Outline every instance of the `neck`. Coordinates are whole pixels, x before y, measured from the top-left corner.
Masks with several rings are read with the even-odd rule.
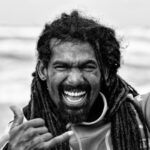
[[[87,122],[92,122],[98,119],[101,115],[103,111],[104,107],[104,101],[101,95],[99,94],[98,98],[96,100],[93,105],[91,109],[88,117]]]

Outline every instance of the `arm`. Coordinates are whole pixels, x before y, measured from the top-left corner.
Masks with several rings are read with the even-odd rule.
[[[23,121],[24,116],[20,109],[17,108],[19,107],[13,106],[11,108],[12,112],[13,110],[14,116],[14,120],[12,125],[9,131],[8,149],[11,150],[28,150],[37,148],[37,145],[41,144],[41,143],[49,140],[53,137],[52,136],[48,131],[49,130],[45,127],[45,123],[43,119],[39,118],[31,120],[24,122]]]
[[[49,133],[47,128],[45,126],[44,120],[40,118],[35,119],[27,121],[23,123],[23,119],[24,117],[22,112],[15,106],[11,107],[11,108],[14,113],[14,119],[13,123],[11,127],[7,138],[8,142],[4,149],[5,150],[22,150],[45,149],[49,149],[53,147],[57,144],[65,141],[68,140],[73,133],[70,131],[63,133],[63,134],[53,138],[51,133]]]

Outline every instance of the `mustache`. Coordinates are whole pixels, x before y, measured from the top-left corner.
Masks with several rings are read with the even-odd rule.
[[[85,91],[90,91],[91,89],[91,87],[89,83],[80,83],[82,84],[75,85],[65,84],[61,84],[59,88],[60,90],[61,91],[65,91],[63,90],[70,91],[74,90]]]

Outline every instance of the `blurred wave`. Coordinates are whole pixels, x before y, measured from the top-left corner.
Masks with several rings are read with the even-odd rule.
[[[26,103],[30,98],[30,86],[32,78],[31,75],[34,70],[36,61],[36,42],[43,28],[36,26],[29,27],[31,26],[24,27],[16,26],[10,27],[12,26],[0,26],[0,57],[1,61],[0,66],[0,71],[1,75],[0,82],[0,103]],[[128,28],[120,30],[117,30],[117,34],[121,37],[123,37],[123,44],[126,48],[122,49],[122,57],[123,57],[121,70],[119,70],[119,74],[139,91],[143,93],[149,91],[150,87],[150,28],[144,27],[146,28]]]
[[[122,35],[126,37],[125,38],[126,49],[122,49],[122,58],[123,64],[122,62],[122,67],[119,72],[124,79],[125,79],[139,91],[139,93],[145,93],[150,91],[150,28],[146,27],[140,28],[135,27],[133,28],[129,28],[123,29],[119,32],[121,36]]]
[[[31,73],[35,70],[36,58],[36,42],[42,30],[42,27],[18,27],[0,26],[0,69],[0,116],[2,123],[0,126],[0,136],[4,130],[7,125],[13,118],[13,116],[9,109],[9,105],[15,104],[21,107],[27,104],[30,98],[30,87],[32,79]],[[126,29],[118,30],[117,31],[118,38],[122,39],[121,46],[122,44],[122,66],[120,70],[119,69],[119,74],[141,93],[145,93],[150,91],[150,28],[130,28]]]

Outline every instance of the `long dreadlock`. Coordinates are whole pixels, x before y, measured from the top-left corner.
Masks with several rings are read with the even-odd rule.
[[[102,76],[101,91],[106,97],[109,109],[104,119],[107,122],[111,122],[111,132],[113,148],[116,150],[144,150],[141,133],[138,126],[138,122],[136,118],[135,109],[138,114],[138,116],[142,123],[146,140],[147,148],[148,150],[148,136],[147,131],[146,122],[140,109],[127,95],[131,93],[134,97],[139,94],[127,83],[117,75],[117,71],[120,66],[120,44],[116,38],[114,30],[98,23],[92,19],[88,19],[79,15],[78,11],[74,11],[69,15],[63,13],[60,18],[56,19],[54,22],[46,24],[44,29],[40,36],[37,44],[38,58],[39,60],[43,61],[46,68],[47,66],[52,54],[51,55],[50,41],[52,38],[56,38],[62,41],[71,41],[76,40],[84,42],[89,42],[94,49],[95,53],[97,59]],[[51,133],[55,136],[62,133],[66,130],[65,125],[58,116],[57,111],[48,93],[45,81],[40,80],[37,70],[33,73],[33,77],[31,92],[31,100],[28,106],[24,110],[25,115],[28,119],[32,119],[38,117],[42,117],[45,121],[48,128]],[[55,146],[54,150],[69,150],[68,142]],[[107,70],[108,76],[106,79],[105,74]]]

